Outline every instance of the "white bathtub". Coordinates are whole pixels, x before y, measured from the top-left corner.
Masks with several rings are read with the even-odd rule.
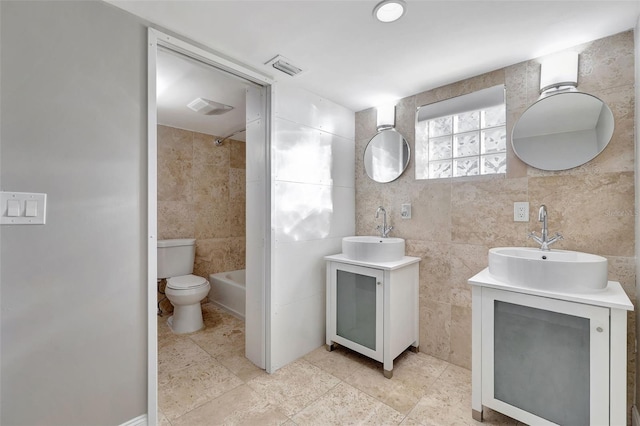
[[[209,297],[210,301],[220,307],[234,315],[244,320],[245,318],[245,301],[246,297],[245,288],[245,270],[235,270],[237,271],[223,272],[209,275],[209,279],[211,286]]]

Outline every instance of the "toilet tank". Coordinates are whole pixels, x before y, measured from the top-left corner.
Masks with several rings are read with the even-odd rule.
[[[157,245],[157,255],[158,279],[187,275],[191,274],[193,271],[195,256],[195,239],[171,239],[167,240],[158,240]]]

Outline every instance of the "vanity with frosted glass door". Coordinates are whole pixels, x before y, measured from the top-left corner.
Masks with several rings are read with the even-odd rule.
[[[418,288],[418,264],[420,258],[405,256],[400,260],[389,262],[367,262],[351,260],[342,254],[325,257],[327,264],[326,342],[328,350],[332,350],[334,342],[383,363],[385,377],[391,378],[393,373],[393,360],[407,348],[412,347],[417,351],[419,343],[418,330]]]
[[[626,355],[627,311],[633,310],[633,306],[618,282],[609,281],[605,289],[594,291],[575,292],[519,287],[496,280],[486,269],[471,278],[473,319],[472,330],[472,411],[474,419],[481,421],[484,406],[529,424],[626,425]]]

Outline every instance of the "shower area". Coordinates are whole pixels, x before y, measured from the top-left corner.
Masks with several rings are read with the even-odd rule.
[[[247,82],[195,60],[167,50],[159,50],[157,70],[157,103],[158,117],[157,140],[157,205],[158,239],[192,238],[196,240],[196,255],[193,274],[209,279],[212,288],[204,302],[216,303],[234,315],[244,319],[244,279],[246,248],[246,162],[245,148],[246,98]],[[158,313],[168,318],[174,307],[164,296],[163,282],[158,285]],[[225,275],[231,271],[235,281],[229,279],[212,281],[210,277],[220,274]],[[233,299],[232,307],[227,303],[231,294]],[[224,305],[218,301],[221,297],[225,299]]]

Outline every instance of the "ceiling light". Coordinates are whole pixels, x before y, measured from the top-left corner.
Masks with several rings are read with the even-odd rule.
[[[373,11],[374,17],[381,22],[386,23],[393,22],[401,18],[404,14],[406,10],[406,4],[404,0],[384,0],[376,5]]]
[[[290,60],[285,58],[280,55],[278,55],[273,58],[265,63],[265,65],[270,65],[274,68],[282,72],[291,76],[295,76],[303,71],[302,69],[292,64]]]
[[[187,107],[198,113],[205,115],[220,115],[232,110],[234,107],[213,101],[203,98],[197,98],[188,104]]]

